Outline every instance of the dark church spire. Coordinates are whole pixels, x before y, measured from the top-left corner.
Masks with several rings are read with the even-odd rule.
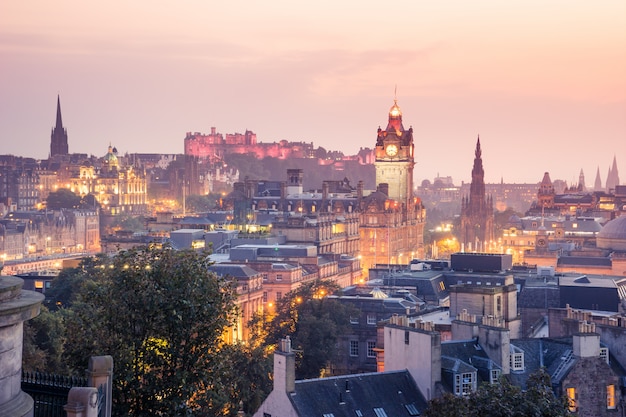
[[[476,144],[475,153],[469,197],[465,197],[462,201],[461,220],[461,240],[464,245],[466,250],[481,250],[486,251],[494,239],[494,229],[493,200],[492,196],[486,196],[486,189],[484,179],[484,173],[480,137],[478,136]]]
[[[58,129],[63,129],[62,119],[61,112],[60,100],[60,96],[58,94],[57,99],[57,110],[56,123],[55,128]]]
[[[52,131],[51,137],[50,152],[50,158],[58,155],[68,155],[68,144],[67,131],[63,126],[61,112],[60,100],[60,96],[58,94],[57,99],[57,105],[56,124]]]

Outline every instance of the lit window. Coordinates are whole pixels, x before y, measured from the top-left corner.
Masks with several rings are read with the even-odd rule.
[[[567,391],[568,405],[568,410],[571,412],[576,412],[577,410],[576,392],[576,388],[572,387],[568,388],[567,387],[566,393]]]
[[[607,386],[606,390],[607,398],[607,409],[616,409],[615,387],[616,386],[612,384]]]
[[[43,289],[44,285],[43,281],[38,280],[36,281],[35,282],[35,289]]]
[[[371,314],[367,314],[367,324],[370,325],[376,325],[377,321],[376,320],[376,316],[377,315],[369,313]]]
[[[368,341],[367,344],[367,356],[368,358],[372,358],[376,357],[375,346],[376,348],[376,342],[370,341]]]
[[[357,357],[359,354],[359,344],[357,340],[351,340],[350,343],[350,350],[349,352],[351,357]]]

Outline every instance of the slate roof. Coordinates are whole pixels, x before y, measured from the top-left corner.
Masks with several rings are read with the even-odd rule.
[[[427,403],[409,372],[405,370],[399,371],[359,374],[308,380],[295,381],[295,393],[289,394],[290,401],[299,416],[304,417],[331,417],[377,417],[382,416],[397,417],[421,415],[427,407]],[[380,414],[381,410],[385,413]]]
[[[518,339],[511,341],[511,346],[518,349],[524,353],[524,371],[518,371],[511,370],[510,376],[512,383],[526,389],[526,382],[529,376],[540,368],[545,367],[548,374],[550,374],[553,385],[558,385],[573,365],[576,359],[572,355],[572,338],[552,339],[545,338],[525,339]]]
[[[490,382],[489,370],[501,370],[501,368],[492,360],[475,340],[448,341],[441,343],[442,365],[442,370],[448,370],[454,373],[470,372],[477,371],[478,379],[478,386],[482,382]],[[452,390],[452,386],[447,388]]]
[[[231,276],[239,280],[242,279],[248,279],[255,276],[259,275],[259,273],[248,266],[235,264],[214,264],[209,267],[209,270],[213,271],[217,274],[221,276]]]

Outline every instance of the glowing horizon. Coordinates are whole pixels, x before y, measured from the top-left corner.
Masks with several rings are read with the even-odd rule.
[[[4,153],[46,158],[59,94],[71,151],[103,155],[111,142],[122,152],[181,153],[186,131],[209,132],[214,125],[221,134],[254,130],[260,142],[303,141],[351,155],[375,144],[377,126],[386,124],[387,112],[393,103],[395,85],[405,127],[413,126],[416,145],[416,181],[435,178],[436,173],[453,176],[455,183],[469,181],[476,135],[481,135],[486,182],[538,182],[546,170],[554,179],[577,180],[581,167],[590,183],[599,165],[603,183],[614,155],[626,178],[626,12],[626,2],[512,2],[484,1],[435,4],[398,0],[392,7],[372,2],[321,2],[302,4],[281,0],[266,4],[211,3],[198,0],[176,3],[144,0],[90,4],[76,0],[38,1],[4,3],[0,8],[0,132]]]

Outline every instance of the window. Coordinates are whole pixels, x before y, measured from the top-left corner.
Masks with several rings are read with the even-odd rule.
[[[405,404],[405,407],[410,416],[419,416],[420,414],[417,408],[414,403],[410,403],[412,404]]]
[[[601,347],[600,350],[600,358],[602,358],[608,365],[609,363],[609,352],[608,348],[604,347]]]
[[[376,325],[377,321],[376,319],[376,315],[371,313],[370,313],[368,314],[367,315],[367,324],[370,325]]]
[[[279,301],[282,297],[282,292],[276,292],[276,301]]]
[[[567,396],[568,400],[568,410],[571,412],[576,412],[577,410],[576,392],[576,388],[572,387],[566,389]]]
[[[357,357],[359,354],[359,344],[357,340],[351,340],[350,343],[349,352],[351,357]]]
[[[468,395],[474,390],[475,378],[474,373],[463,373],[461,374],[455,374],[455,385],[454,389],[456,395]]]
[[[490,383],[495,384],[493,383],[497,383],[500,376],[501,371],[499,370],[491,370],[490,373]]]
[[[359,317],[357,316],[350,316],[350,324],[359,324]]]
[[[363,417],[363,414],[361,410],[360,409],[356,409],[358,410],[355,410],[356,417]]]
[[[387,415],[383,408],[374,408],[373,410],[377,417],[387,417]]]
[[[524,369],[524,354],[522,353],[512,353],[510,357],[510,366],[511,370],[516,371],[523,371]]]
[[[263,292],[263,301],[265,304],[268,300],[268,294],[267,292]]]
[[[607,403],[607,409],[616,409],[616,408],[615,385],[611,384],[606,387]]]
[[[282,281],[282,274],[276,274],[276,281]]]
[[[268,279],[268,275],[267,273],[263,273],[262,276],[264,281],[267,281]]]
[[[405,344],[407,344],[408,346],[409,342],[409,331],[405,331]]]
[[[497,306],[497,311],[499,317],[501,314],[502,307],[502,303],[501,296],[497,296],[496,298]]]
[[[368,341],[367,344],[367,357],[370,358],[375,358],[376,356],[375,348],[376,346],[376,342],[372,341]]]
[[[265,413],[264,411],[263,416],[264,417],[272,417],[272,415],[268,413]]]

